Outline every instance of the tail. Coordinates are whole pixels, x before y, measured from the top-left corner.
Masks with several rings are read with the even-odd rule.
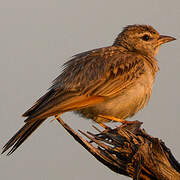
[[[3,148],[2,154],[7,151],[7,150],[11,148],[7,155],[11,155],[28,137],[41,125],[46,118],[40,119],[39,117],[39,119],[32,117],[40,107],[54,95],[55,91],[52,89],[43,96],[36,102],[34,106],[33,106],[23,114],[23,116],[28,118],[25,120],[25,124],[11,139],[7,142]]]
[[[2,154],[8,150],[10,147],[11,149],[8,153],[7,155],[11,155],[27,138],[42,124],[45,120],[46,119],[41,119],[39,120],[35,120],[31,121],[33,120],[26,122],[26,123],[11,139],[4,145],[3,149]]]

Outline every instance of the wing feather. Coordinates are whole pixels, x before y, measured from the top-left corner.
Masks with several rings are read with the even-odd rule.
[[[101,102],[104,98],[103,97],[111,96],[115,95],[125,88],[131,84],[144,73],[144,61],[142,56],[136,54],[131,52],[124,53],[120,48],[111,46],[105,48],[97,49],[76,55],[69,61],[64,65],[65,67],[63,73],[54,80],[53,84],[48,93],[38,100],[36,104],[26,112],[25,111],[24,116],[30,116],[26,121],[36,117],[43,118],[53,115],[59,110],[60,111],[74,110],[78,108],[82,108],[86,106],[93,106],[92,98],[97,100],[94,100],[94,104]],[[90,103],[87,103],[89,99]],[[84,102],[87,105],[83,105]]]

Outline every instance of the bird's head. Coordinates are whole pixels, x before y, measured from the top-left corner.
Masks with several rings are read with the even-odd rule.
[[[116,46],[122,46],[128,50],[140,53],[144,55],[151,56],[155,56],[158,52],[160,45],[175,40],[175,38],[174,37],[161,35],[151,26],[149,25],[130,25],[126,27],[125,27],[115,40],[113,45]]]

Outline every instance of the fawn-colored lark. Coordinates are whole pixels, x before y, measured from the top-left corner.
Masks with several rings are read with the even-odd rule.
[[[49,116],[59,116],[63,113],[69,111],[75,111],[88,118],[100,123],[106,121],[115,121],[126,122],[125,119],[132,116],[146,105],[150,98],[153,84],[158,69],[158,63],[155,57],[160,46],[160,45],[176,39],[173,37],[161,35],[151,26],[147,25],[128,25],[117,37],[112,46],[105,47],[81,53],[76,55],[69,61],[64,64],[64,70],[53,82],[53,84],[49,91],[36,102],[34,106],[33,106],[22,115],[27,118],[25,121],[25,125],[12,137],[3,148],[3,153],[12,147],[8,154],[9,155],[13,153]]]

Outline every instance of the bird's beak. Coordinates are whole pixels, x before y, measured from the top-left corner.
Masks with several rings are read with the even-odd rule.
[[[162,44],[172,41],[176,40],[176,38],[170,36],[160,35],[159,39],[158,40],[158,45],[160,46]]]

